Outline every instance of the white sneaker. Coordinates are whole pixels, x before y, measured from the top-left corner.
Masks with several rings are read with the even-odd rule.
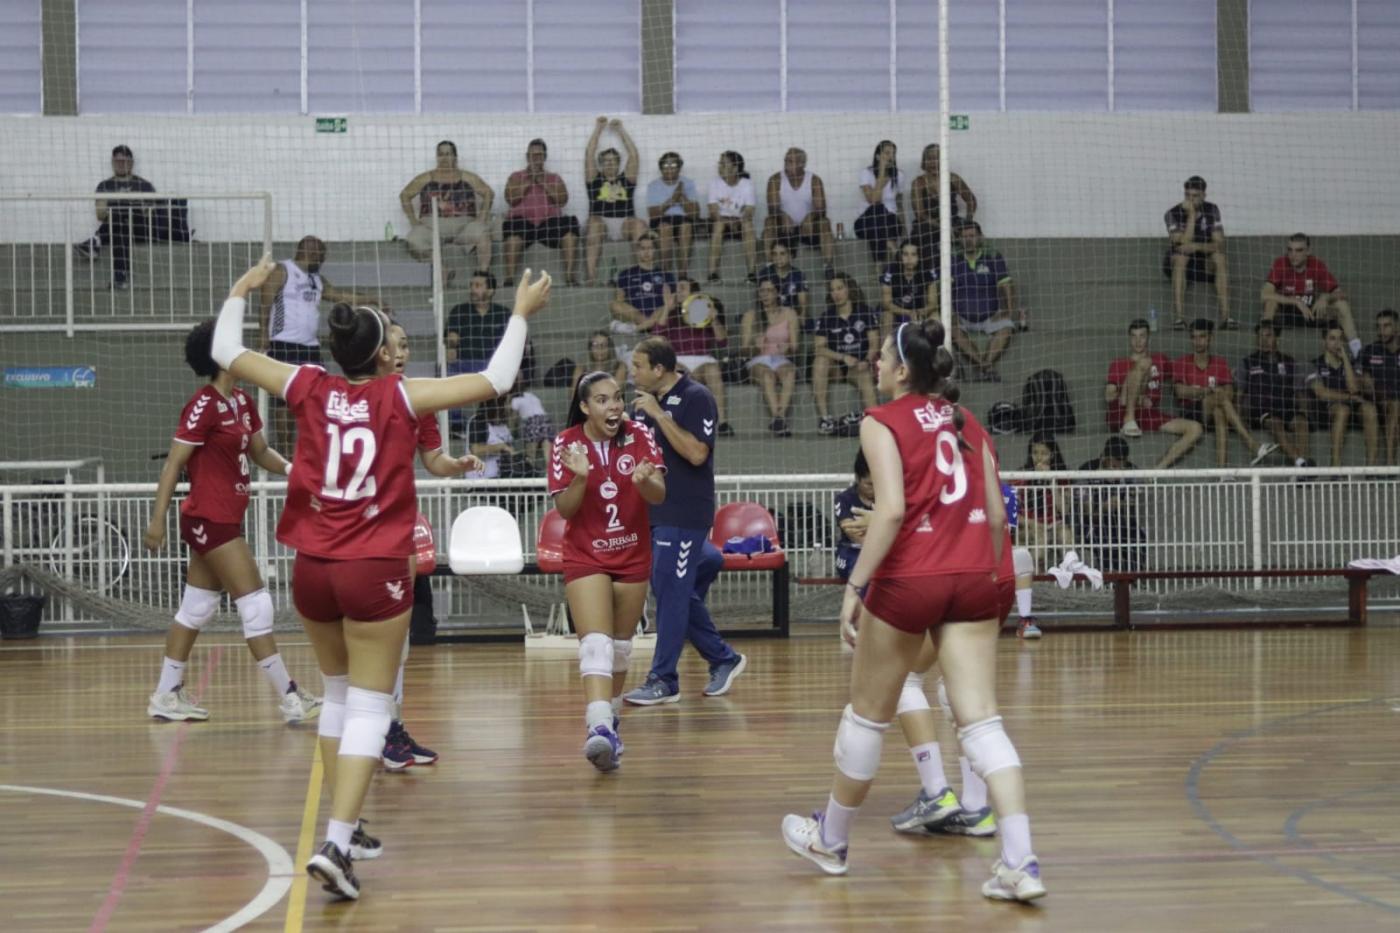
[[[1270,442],[1260,445],[1255,456],[1251,461],[1251,466],[1257,465],[1279,448],[1279,444]]]
[[[1135,420],[1130,419],[1125,421],[1120,430],[1120,434],[1125,437],[1132,438],[1137,438],[1141,437],[1143,432],[1138,424]]]
[[[323,700],[307,692],[298,685],[294,685],[282,698],[279,705],[279,709],[285,721],[290,724],[305,722],[317,717],[322,706]]]
[[[1029,902],[1044,896],[1047,892],[1040,878],[1040,872],[1037,857],[1033,854],[1028,856],[1018,868],[1014,869],[1009,868],[999,859],[994,863],[992,877],[982,886],[982,892],[987,898],[1023,902]]]
[[[172,721],[206,721],[209,717],[208,711],[194,703],[189,697],[183,686],[179,685],[174,690],[163,693],[157,692],[151,695],[148,702],[147,716]]]
[[[782,821],[782,832],[786,843],[790,850],[814,863],[828,874],[841,875],[847,872],[847,845],[835,849],[829,848],[822,842],[822,823],[818,812],[810,817],[804,817],[794,814],[787,814]]]

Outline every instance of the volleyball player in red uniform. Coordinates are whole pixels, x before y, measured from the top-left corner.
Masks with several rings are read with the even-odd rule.
[[[149,551],[159,550],[166,538],[166,515],[182,470],[189,473],[190,491],[180,506],[179,533],[191,551],[181,605],[167,633],[164,659],[155,692],[148,699],[147,716],[170,721],[208,720],[208,711],[193,701],[184,689],[185,669],[198,634],[219,609],[223,592],[227,592],[235,604],[249,649],[279,698],[281,715],[289,723],[307,721],[318,714],[322,700],[301,689],[290,677],[273,637],[274,607],[241,529],[249,501],[250,461],[279,476],[288,472],[288,464],[264,439],[261,422],[253,401],[210,356],[213,320],[196,325],[187,336],[184,355],[193,372],[209,380],[185,405],[160,477],[153,513],[142,540]]]
[[[894,401],[868,411],[861,427],[861,442],[875,482],[875,506],[862,551],[847,583],[861,596],[860,629],[852,668],[851,697],[837,731],[834,753],[837,771],[826,809],[806,818],[790,813],[781,825],[787,847],[832,874],[845,874],[850,824],[877,773],[884,734],[896,712],[900,691],[930,635],[937,646],[961,744],[975,772],[987,781],[1002,833],[1002,853],[982,891],[991,898],[1028,901],[1044,895],[1038,861],[1032,852],[1020,762],[995,709],[995,662],[997,633],[1010,604],[1003,553],[1009,542],[994,449],[974,420],[943,397],[953,365],[939,321],[903,325],[884,343],[878,366],[878,384]]]
[[[614,703],[624,688],[635,628],[644,608],[651,568],[651,542],[648,507],[665,499],[664,459],[649,428],[626,417],[622,390],[609,373],[585,373],[575,387],[567,428],[553,440],[547,488],[566,524],[563,550],[566,597],[579,640],[580,672],[587,701],[585,755],[600,772],[616,770],[623,750]]]
[[[333,792],[327,839],[305,868],[340,898],[358,898],[360,889],[350,859],[380,855],[382,848],[359,825],[359,813],[394,714],[393,683],[411,613],[413,529],[418,514],[412,462],[418,443],[418,420],[423,414],[493,398],[511,388],[518,371],[527,333],[526,319],[547,302],[550,280],[546,273],[532,281],[528,269],[516,291],[514,313],[486,370],[447,378],[405,380],[396,373],[376,378],[381,366],[392,365],[387,316],[373,308],[336,305],[329,314],[331,354],[345,374],[337,377],[314,365],[295,367],[246,349],[241,343],[246,294],[261,284],[275,267],[267,255],[234,285],[219,315],[213,339],[213,358],[232,373],[284,398],[297,421],[299,440],[277,539],[297,552],[293,572],[293,601],[314,648],[327,688],[320,724],[323,761]]]

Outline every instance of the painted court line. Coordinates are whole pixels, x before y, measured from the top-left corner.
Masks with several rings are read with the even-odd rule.
[[[247,827],[218,818],[184,809],[161,805],[154,808],[154,812],[204,825],[228,834],[251,846],[264,858],[268,868],[268,880],[256,896],[240,910],[207,929],[204,933],[228,933],[251,922],[275,905],[291,887],[292,863],[286,851],[275,841]],[[144,810],[149,802],[133,799],[40,787],[0,784],[0,791],[49,796],[109,804]]]
[[[315,841],[315,834],[323,776],[323,766],[319,739],[315,747],[300,830],[295,865],[305,865],[310,858]],[[290,885],[290,893],[284,927],[284,933],[300,933],[303,927],[308,880],[306,872],[297,872]]]

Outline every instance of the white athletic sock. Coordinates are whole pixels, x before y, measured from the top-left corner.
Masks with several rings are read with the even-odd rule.
[[[612,712],[615,717],[619,716],[623,705],[623,701],[621,696],[612,698],[611,703]]]
[[[405,664],[401,661],[398,670],[393,691],[393,695],[396,705],[401,708],[403,700],[403,689]]]
[[[1002,863],[1011,868],[1020,866],[1025,859],[1033,853],[1028,815],[1024,813],[999,817],[999,829],[1002,834]]]
[[[612,703],[607,700],[589,701],[586,711],[586,726],[590,730],[596,726],[602,725],[611,728],[613,713]]]
[[[352,834],[356,828],[356,824],[339,821],[332,818],[328,821],[327,840],[334,843],[343,854],[349,853]]]
[[[1024,589],[1017,589],[1015,592],[1018,618],[1023,619],[1030,617],[1032,614],[1032,599],[1033,593],[1032,588],[1028,587]]]
[[[939,743],[933,742],[915,746],[910,749],[925,794],[932,797],[948,787],[947,778],[942,764]]]
[[[959,761],[962,777],[962,791],[959,797],[964,810],[971,811],[979,810],[987,805],[987,788],[984,780],[975,773],[966,757],[960,756]]]
[[[164,657],[156,692],[163,694],[175,690],[182,682],[187,662],[177,661],[168,657]]]
[[[286,694],[291,686],[291,678],[279,653],[275,653],[258,661],[258,664],[279,698]]]
[[[840,804],[831,795],[828,802],[823,823],[822,843],[829,848],[837,848],[848,844],[850,824],[859,809],[858,807],[846,807]]]

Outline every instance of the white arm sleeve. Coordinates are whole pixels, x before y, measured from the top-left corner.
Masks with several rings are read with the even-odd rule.
[[[214,360],[225,370],[229,369],[234,360],[247,350],[242,343],[243,320],[247,302],[244,298],[230,297],[224,302],[217,319],[213,334],[211,353]]]
[[[492,385],[498,395],[504,395],[514,384],[523,356],[528,328],[525,318],[518,315],[512,315],[505,330],[500,343],[487,366],[481,373]]]

